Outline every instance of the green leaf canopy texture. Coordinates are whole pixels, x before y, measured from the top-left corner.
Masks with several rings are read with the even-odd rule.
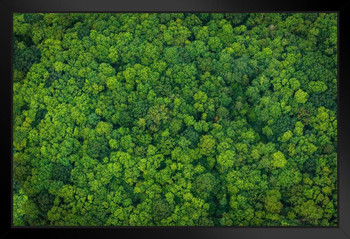
[[[13,220],[14,226],[337,226],[337,15],[333,13],[71,13],[15,13],[13,17]]]

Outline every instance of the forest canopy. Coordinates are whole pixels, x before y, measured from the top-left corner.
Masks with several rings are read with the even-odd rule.
[[[337,226],[337,13],[74,13],[15,13],[13,20],[13,225],[18,226]]]

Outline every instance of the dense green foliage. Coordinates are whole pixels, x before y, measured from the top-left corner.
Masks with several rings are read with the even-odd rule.
[[[14,225],[81,225],[98,226],[161,225],[292,226],[336,226],[337,220],[337,15],[309,13],[253,14],[186,13],[128,14],[14,14],[13,113]]]

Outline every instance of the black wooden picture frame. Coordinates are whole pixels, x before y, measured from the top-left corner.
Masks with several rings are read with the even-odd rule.
[[[308,0],[287,1],[267,0],[269,1],[249,0],[232,1],[226,0],[183,0],[171,1],[153,0],[149,1],[135,0],[122,1],[116,0],[55,0],[0,0],[1,37],[0,54],[2,59],[1,70],[1,83],[2,125],[5,133],[2,145],[3,151],[8,153],[2,159],[1,178],[3,206],[5,210],[0,214],[4,219],[1,228],[0,238],[25,238],[29,237],[50,238],[73,238],[80,237],[103,238],[107,237],[132,238],[140,237],[179,238],[277,238],[313,238],[324,239],[328,238],[341,239],[350,238],[350,176],[349,125],[350,119],[347,102],[349,86],[349,31],[348,26],[350,10],[350,1],[313,2]],[[33,227],[19,228],[12,225],[11,209],[12,201],[12,77],[12,14],[19,12],[337,12],[338,18],[338,150],[338,227],[59,227],[51,227],[39,228]]]

